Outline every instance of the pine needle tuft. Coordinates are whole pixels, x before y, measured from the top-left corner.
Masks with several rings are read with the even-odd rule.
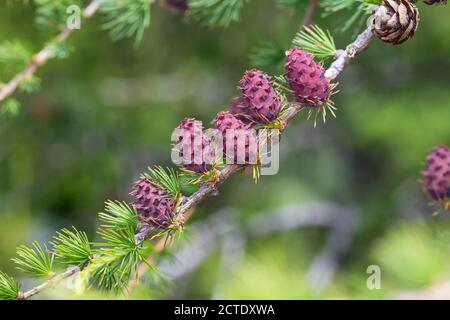
[[[155,185],[160,188],[166,190],[171,193],[173,197],[177,197],[181,192],[181,184],[178,172],[172,168],[164,168],[160,166],[156,166],[153,168],[148,168],[149,172],[143,175],[147,178],[150,178]]]
[[[17,265],[17,269],[33,277],[47,277],[53,274],[52,270],[54,258],[54,254],[49,251],[45,244],[43,248],[37,241],[32,242],[33,248],[28,247],[24,245],[17,248],[17,255],[20,257],[12,259]]]
[[[9,276],[3,272],[1,270],[0,272],[0,300],[15,300],[19,299],[19,296],[20,286],[18,282],[16,282],[14,278]]]
[[[188,3],[191,10],[191,17],[195,20],[201,23],[212,27],[213,26],[227,27],[233,22],[239,21],[242,8],[249,0],[192,0]]]
[[[131,206],[124,202],[108,200],[105,204],[105,212],[99,213],[99,220],[105,223],[101,225],[102,228],[119,229],[131,229],[135,230],[138,225],[138,221],[137,212]]]
[[[73,231],[68,229],[62,229],[61,232],[57,232],[52,243],[53,247],[54,245],[55,254],[61,263],[67,265],[78,265],[76,266],[84,265],[92,259],[92,251],[90,243],[87,236],[85,232],[78,231],[74,226]]]
[[[105,21],[103,25],[104,29],[109,31],[110,37],[114,41],[135,36],[135,45],[138,45],[141,41],[143,37],[145,29],[150,25],[150,19],[151,7],[150,0],[104,0],[100,8],[101,11],[105,17]]]

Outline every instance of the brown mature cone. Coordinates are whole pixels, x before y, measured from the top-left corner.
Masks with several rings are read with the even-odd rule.
[[[385,0],[379,8],[373,15],[371,26],[373,34],[385,43],[396,45],[400,44],[413,37],[417,29],[420,18],[418,9],[414,4],[407,0]]]

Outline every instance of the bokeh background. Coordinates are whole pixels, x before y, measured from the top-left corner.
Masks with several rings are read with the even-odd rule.
[[[414,39],[397,48],[376,41],[346,69],[339,79],[340,93],[335,96],[339,116],[314,129],[304,113],[296,118],[282,139],[280,172],[275,176],[263,177],[256,185],[250,176],[236,175],[221,188],[220,196],[210,199],[200,207],[170,252],[161,257],[161,269],[158,274],[150,272],[132,294],[131,298],[220,298],[275,299],[330,298],[349,299],[415,297],[450,297],[450,228],[448,211],[433,217],[435,211],[419,182],[426,154],[436,145],[450,143],[450,43],[450,7],[430,7],[418,3],[421,14],[420,27]],[[241,21],[226,28],[207,28],[157,6],[153,7],[151,25],[138,49],[130,39],[113,43],[101,29],[101,19],[92,18],[69,41],[74,52],[66,59],[53,61],[38,71],[43,83],[39,91],[30,95],[17,94],[23,108],[17,116],[3,115],[0,119],[0,269],[21,277],[11,261],[17,246],[34,240],[48,241],[57,229],[73,225],[85,231],[94,239],[98,213],[107,199],[128,200],[133,181],[149,166],[158,164],[170,166],[170,134],[182,118],[192,115],[208,124],[218,111],[225,109],[244,71],[253,66],[248,54],[263,41],[275,41],[287,49],[302,20],[303,12],[294,13],[278,8],[269,0],[257,0],[244,7]],[[48,38],[35,28],[33,6],[7,5],[2,1],[0,13],[0,41],[22,39],[37,51]],[[323,19],[318,15],[315,22],[332,32],[340,49],[352,40],[355,29],[340,34],[337,30],[345,17],[338,15]],[[44,298],[104,298],[99,292],[77,293],[63,285],[40,296]],[[368,290],[366,269],[372,265],[380,266],[382,274],[381,290]],[[282,66],[264,68],[270,74],[281,74]]]

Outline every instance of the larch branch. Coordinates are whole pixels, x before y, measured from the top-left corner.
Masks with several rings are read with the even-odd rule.
[[[49,44],[40,51],[34,55],[25,68],[19,73],[14,76],[8,83],[4,84],[0,84],[0,102],[1,102],[14,93],[16,89],[20,86],[21,82],[35,74],[37,70],[49,60],[53,58],[53,52],[52,48]],[[83,10],[83,18],[88,19],[94,15],[98,10],[102,0],[94,0]],[[76,29],[66,27],[56,38],[56,42],[61,43],[65,42],[71,35]]]
[[[345,50],[339,50],[336,56],[336,59],[326,71],[325,76],[330,80],[335,79],[344,69],[347,64],[358,54],[365,50],[369,45],[373,38],[372,33],[370,28],[367,28],[357,37],[355,41],[348,45]],[[235,173],[245,168],[245,165],[229,165],[222,170],[217,181],[207,183],[201,186],[200,189],[186,200],[183,205],[178,208],[177,214],[181,215],[185,215],[186,212],[202,202],[217,190],[219,186]],[[285,127],[303,108],[302,104],[291,102],[286,110],[281,117],[281,120]]]
[[[213,194],[218,191],[219,186],[234,174],[244,169],[247,165],[229,165],[221,171],[219,178],[215,181],[203,184],[198,191],[186,199],[178,209],[177,214],[185,218],[182,220],[186,221],[190,215],[186,215],[186,213],[194,208]],[[344,69],[347,64],[358,54],[365,50],[369,45],[373,38],[370,28],[367,28],[357,37],[355,41],[348,45],[345,50],[339,50],[336,56],[336,59],[326,71],[325,75],[330,80],[335,79]],[[304,107],[300,104],[295,102],[290,102],[288,107],[280,118],[284,128]],[[136,278],[138,279],[147,268],[147,264],[143,264],[139,268],[135,279],[132,286],[133,288],[136,284]],[[145,239],[148,235],[145,233],[149,232],[144,230],[144,234],[138,234],[135,236],[139,239]],[[152,264],[154,260],[153,256],[150,256],[147,260],[148,263]]]
[[[177,214],[185,221],[190,217],[190,214],[196,206],[218,191],[219,186],[234,174],[246,168],[246,165],[228,165],[221,171],[217,180],[203,184],[198,191],[185,199],[182,204],[177,210]],[[345,50],[338,50],[335,60],[327,70],[325,74],[327,78],[331,80],[336,78],[344,69],[347,64],[358,54],[365,50],[369,45],[373,37],[369,27],[357,37],[355,41],[348,45]],[[51,279],[36,287],[19,295],[19,299],[27,299],[32,296],[37,294],[46,289],[55,285],[63,280],[68,278],[80,272],[80,268],[73,268],[55,276]],[[299,103],[291,102],[281,117],[284,128],[304,107]],[[129,288],[133,288],[137,283],[137,281],[147,267],[147,263],[138,267],[138,272],[132,280]],[[93,15],[98,8],[98,2],[94,1],[84,10]],[[156,253],[164,250],[164,239],[160,239],[156,246]],[[37,56],[42,55],[41,60],[42,64],[49,58],[44,48],[44,53],[40,52]],[[23,72],[34,72],[40,64],[30,64],[29,71],[25,70]],[[135,239],[145,239],[148,235],[144,229],[144,233],[138,233]],[[61,34],[63,41],[73,32],[66,31]],[[147,257],[147,261],[150,265],[154,263],[154,255]],[[2,91],[0,90],[0,100]]]

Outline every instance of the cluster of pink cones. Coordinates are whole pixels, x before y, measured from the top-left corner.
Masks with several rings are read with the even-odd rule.
[[[255,69],[245,72],[239,84],[241,96],[233,98],[227,111],[219,112],[212,122],[215,129],[219,131],[224,138],[222,155],[227,163],[251,163],[249,159],[258,159],[258,145],[253,141],[252,135],[239,133],[243,131],[260,127],[274,127],[280,116],[283,106],[283,99],[277,91],[271,78],[265,72]],[[321,64],[315,62],[312,55],[299,48],[294,48],[287,53],[285,68],[285,75],[295,101],[307,106],[315,108],[322,108],[329,100],[332,91]],[[184,169],[199,175],[205,174],[213,168],[210,160],[216,157],[211,146],[212,142],[206,134],[201,122],[193,118],[184,118],[178,127],[180,134],[178,140],[179,155],[188,161],[183,163]],[[159,188],[151,178],[144,177],[135,184],[134,190],[131,194],[134,198],[133,204],[137,211],[141,221],[159,228],[167,228],[173,219],[175,202],[166,191]],[[243,148],[243,153],[237,152],[237,148]],[[239,154],[243,155],[241,159],[236,158]],[[191,150],[185,155],[183,150]],[[231,138],[229,132],[233,132]],[[246,139],[243,143],[240,139]],[[228,154],[230,149],[232,154]]]

